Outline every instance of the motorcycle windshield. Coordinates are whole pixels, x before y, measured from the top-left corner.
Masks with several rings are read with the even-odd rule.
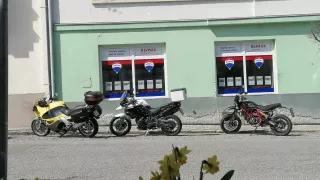
[[[120,103],[121,102],[125,99],[127,95],[127,91],[124,91],[120,99]]]

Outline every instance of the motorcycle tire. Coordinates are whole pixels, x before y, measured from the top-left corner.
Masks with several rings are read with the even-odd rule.
[[[131,128],[131,121],[125,118],[124,119],[127,124],[127,128],[124,132],[120,132],[120,133],[115,130],[114,128],[114,124],[116,120],[120,119],[120,117],[116,117],[112,118],[110,122],[109,127],[111,133],[117,136],[124,136],[128,133],[130,132]]]
[[[36,123],[36,122],[41,120],[36,119],[34,120],[33,120],[31,124],[31,128],[34,134],[38,136],[47,136],[50,132],[50,131],[49,127],[44,124],[43,124],[46,128],[43,133],[39,133],[37,129],[39,129],[35,126],[37,126]]]
[[[291,132],[292,128],[292,123],[291,119],[287,116],[282,114],[278,114],[273,117],[272,118],[272,122],[276,124],[278,124],[281,120],[279,119],[283,119],[286,123],[288,127],[287,130],[283,131],[284,132],[279,132],[276,127],[270,126],[271,131],[275,134],[273,135],[280,136],[286,136]]]
[[[229,130],[224,127],[225,120],[226,121],[231,120],[231,118],[235,115],[231,114],[225,114],[220,121],[220,126],[223,132],[227,134],[233,134],[238,132],[241,128],[242,123],[240,118],[237,116],[236,115],[234,121],[237,121],[238,125],[237,126],[234,130]]]
[[[83,132],[85,131],[82,127],[84,126],[81,126],[78,128],[79,132],[82,136],[90,138],[93,137],[98,133],[99,127],[98,123],[96,119],[93,118],[88,121],[88,122],[92,124],[93,126],[93,131],[90,133]]]
[[[176,123],[176,126],[178,126],[177,130],[173,131],[168,131],[165,127],[161,127],[161,129],[164,133],[165,135],[170,136],[174,136],[178,135],[181,131],[182,127],[182,123],[180,118],[178,116],[174,115],[170,115],[164,118],[165,120],[170,119],[174,119]]]

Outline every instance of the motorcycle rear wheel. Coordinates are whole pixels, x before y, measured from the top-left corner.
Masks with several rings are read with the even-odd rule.
[[[166,117],[165,116],[165,120],[172,119],[174,120],[177,127],[177,129],[173,131],[167,127],[161,127],[161,130],[168,136],[174,136],[178,135],[181,131],[182,127],[182,123],[180,118],[178,116],[174,115],[170,115]]]
[[[82,136],[90,138],[95,136],[98,133],[99,127],[98,123],[96,119],[90,119],[89,121],[82,125],[78,128],[79,132]],[[93,129],[88,132],[86,131],[88,130],[84,128],[90,128],[91,130],[91,128]]]
[[[279,114],[275,115],[272,119],[272,120],[275,124],[275,126],[270,126],[271,131],[277,136],[286,136],[291,132],[292,128],[292,122],[290,118],[285,115],[281,114]],[[282,128],[282,127],[284,123],[286,127],[287,125],[287,129],[285,130],[281,130],[281,131],[277,128]]]
[[[239,117],[235,115],[231,114],[225,114],[220,121],[220,126],[223,132],[225,132],[227,134],[232,134],[236,133],[240,130],[241,126],[241,121]],[[225,123],[226,121],[230,121],[233,117],[234,116],[235,116],[233,121],[235,121],[231,123],[237,123],[236,125],[232,124],[232,126],[234,126],[232,130],[228,129],[225,127]]]
[[[50,131],[49,127],[45,124],[43,123],[41,119],[34,119],[31,124],[31,128],[34,134],[38,136],[47,136],[50,132]],[[41,123],[40,125],[40,129],[42,127],[44,128],[41,132],[38,127],[39,123]]]

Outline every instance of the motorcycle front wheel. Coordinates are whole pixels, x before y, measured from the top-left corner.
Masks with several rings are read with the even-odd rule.
[[[34,119],[31,124],[31,128],[34,134],[38,136],[47,136],[50,132],[50,130],[48,126],[44,123],[43,123],[41,119]]]
[[[220,121],[220,126],[223,132],[227,134],[231,134],[236,133],[240,130],[241,126],[241,121],[239,117],[235,115],[231,114],[225,114]],[[234,120],[233,118],[234,115]]]
[[[170,115],[164,118],[166,119],[163,119],[167,122],[164,122],[165,125],[161,127],[161,130],[168,136],[174,136],[178,135],[181,131],[182,127],[182,123],[179,117],[175,115]],[[170,122],[171,121],[173,122]]]
[[[109,128],[111,133],[117,136],[124,136],[128,133],[130,132],[131,128],[131,121],[125,118],[121,117],[115,117],[110,120]]]
[[[94,137],[98,132],[99,128],[98,121],[97,123],[96,119],[91,119],[85,123],[78,128],[80,134],[85,137],[90,137],[88,138]]]

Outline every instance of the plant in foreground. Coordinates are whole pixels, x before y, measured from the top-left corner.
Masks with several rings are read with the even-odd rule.
[[[177,147],[172,146],[173,148],[172,153],[168,155],[165,155],[163,159],[157,162],[160,164],[159,168],[160,172],[156,171],[155,172],[151,172],[151,175],[150,180],[181,180],[180,171],[180,167],[185,164],[187,163],[187,156],[191,151],[186,146],[180,149]],[[210,174],[214,174],[220,171],[219,165],[220,163],[217,159],[216,155],[212,156],[212,157],[202,161],[200,171],[200,180],[203,180],[203,176],[204,176],[203,170],[204,170],[206,175],[208,173]],[[230,180],[233,175],[234,171],[235,170],[231,170],[225,174],[222,178],[221,180]],[[140,175],[139,180],[143,180],[143,179]]]

